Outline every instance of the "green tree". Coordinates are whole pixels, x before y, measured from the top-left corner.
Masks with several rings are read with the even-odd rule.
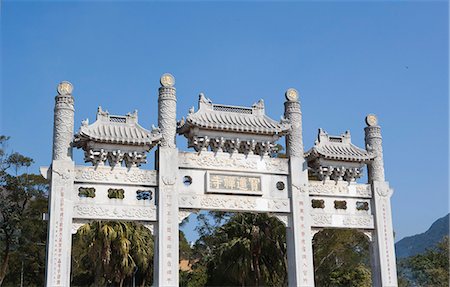
[[[198,263],[206,266],[208,277],[207,286],[282,286],[287,284],[285,229],[282,223],[277,219],[266,214],[238,213],[231,216],[225,224],[218,226],[209,234],[205,234],[195,246],[196,252],[202,254],[201,259]],[[224,217],[219,215],[217,222],[222,221]],[[230,215],[225,213],[225,217]]]
[[[403,281],[407,281],[409,284],[421,287],[440,287],[449,286],[449,238],[447,235],[435,248],[429,249],[422,254],[419,254],[406,259],[401,263],[404,271],[401,273],[408,273],[403,275]]]
[[[148,282],[152,282],[153,244],[153,240],[150,231],[140,224],[129,222],[107,221],[95,221],[81,227],[75,237],[72,257],[73,263],[73,285],[88,286],[98,286],[116,283],[122,287],[127,277],[131,278],[135,272],[143,287]]]
[[[41,217],[41,214],[35,214],[44,211],[42,202],[45,202],[46,193],[48,189],[47,182],[39,175],[25,173],[34,161],[30,158],[17,153],[7,154],[5,150],[5,145],[9,138],[5,136],[0,136],[0,242],[1,252],[0,271],[0,286],[2,285],[8,273],[8,269],[11,258],[30,261],[30,256],[26,257],[27,252],[34,249],[33,246],[40,242],[39,235],[42,235],[42,230],[45,230],[42,224],[33,225],[36,219]],[[33,266],[41,271],[39,264]]]
[[[367,238],[360,232],[352,230],[326,229],[315,235],[313,243],[314,249],[314,254],[315,282],[317,286],[330,287],[346,287],[359,286],[357,287],[372,286],[369,257],[369,243]]]

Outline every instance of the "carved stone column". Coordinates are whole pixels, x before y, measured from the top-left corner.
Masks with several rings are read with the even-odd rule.
[[[72,225],[73,199],[72,200],[73,189],[74,163],[72,160],[72,145],[74,121],[74,101],[72,95],[73,86],[68,82],[63,82],[58,85],[58,94],[55,99],[54,120],[53,151],[53,160],[51,166],[51,182],[49,200],[49,213],[47,247],[46,274],[46,286],[70,286],[71,247],[72,239],[71,229]]]
[[[155,231],[155,251],[154,286],[178,286],[179,253],[178,200],[178,195],[176,187],[178,168],[178,151],[175,144],[176,130],[176,91],[174,87],[175,81],[172,75],[168,74],[164,74],[161,78],[161,84],[163,86],[159,88],[159,98],[158,125],[161,130],[162,138],[157,155],[157,164],[159,185],[158,192],[158,220],[157,227]]]
[[[369,182],[376,181],[385,181],[384,168],[383,155],[382,142],[381,129],[378,125],[376,115],[368,115],[366,118],[367,127],[365,127],[365,142],[367,151],[368,151],[376,155],[376,157],[368,166],[368,174]]]
[[[310,205],[308,190],[308,175],[306,162],[304,158],[302,131],[302,116],[300,106],[298,99],[298,92],[294,89],[290,89],[286,91],[285,114],[285,118],[289,120],[291,125],[290,133],[286,137],[286,145],[287,155],[289,159],[289,177],[288,186],[291,209],[288,219],[287,236],[288,266],[288,282],[289,286],[301,287],[300,286],[309,287],[314,286],[314,274],[312,244],[311,226],[311,222],[309,209]]]
[[[370,250],[371,254],[372,276],[373,286],[391,287],[398,286],[397,279],[396,262],[392,221],[390,198],[394,192],[389,186],[388,182],[385,182],[382,144],[381,129],[378,125],[376,115],[368,115],[366,118],[367,127],[365,129],[365,137],[366,149],[376,155],[375,159],[368,166],[368,179],[372,186],[372,208],[375,224]]]

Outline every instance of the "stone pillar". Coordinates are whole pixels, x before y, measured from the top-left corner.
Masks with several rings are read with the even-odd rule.
[[[51,179],[49,199],[49,212],[46,263],[46,286],[70,286],[71,249],[72,237],[71,231],[72,227],[72,219],[73,201],[72,197],[73,191],[74,163],[72,159],[72,146],[74,122],[74,100],[72,96],[73,86],[68,82],[61,82],[57,87],[58,94],[55,98],[53,139],[53,158],[51,166]]]
[[[286,149],[289,160],[289,172],[288,187],[291,211],[288,218],[287,235],[288,269],[288,286],[299,287],[314,286],[314,274],[312,244],[311,226],[310,211],[309,213],[310,203],[308,189],[308,174],[306,162],[304,156],[302,134],[302,116],[298,96],[298,92],[294,89],[288,89],[286,93],[285,112],[285,118],[289,120],[291,124],[290,134],[286,136]]]
[[[365,138],[366,149],[377,157],[368,165],[368,178],[372,188],[372,208],[375,225],[375,229],[373,233],[370,251],[371,251],[372,278],[373,286],[390,287],[398,286],[397,280],[396,261],[394,243],[394,238],[392,222],[390,198],[394,192],[385,180],[382,144],[381,129],[378,125],[376,115],[369,115],[366,117]]]
[[[157,198],[158,218],[157,227],[155,230],[155,241],[154,286],[178,286],[179,254],[178,243],[179,237],[178,214],[178,194],[176,188],[176,184],[178,169],[178,152],[175,141],[176,133],[176,89],[173,87],[175,82],[173,76],[169,74],[164,74],[161,78],[161,87],[159,88],[158,109],[158,124],[161,131],[162,137],[157,154],[157,165],[159,185]]]

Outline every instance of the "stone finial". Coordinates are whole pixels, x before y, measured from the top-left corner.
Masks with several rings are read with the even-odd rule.
[[[57,91],[59,95],[71,95],[73,90],[73,86],[70,82],[66,81],[63,81],[59,83],[57,87]]]
[[[160,84],[164,87],[173,87],[175,84],[175,78],[170,73],[166,73],[162,75],[160,79]]]
[[[377,115],[371,114],[370,114],[366,116],[365,121],[368,127],[369,126],[377,126],[378,124],[378,120],[376,116]]]
[[[286,100],[290,101],[295,102],[299,100],[299,94],[297,90],[293,88],[289,88],[286,92],[285,94]]]

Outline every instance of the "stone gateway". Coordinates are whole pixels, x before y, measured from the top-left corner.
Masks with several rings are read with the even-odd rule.
[[[74,135],[74,108],[73,87],[68,81],[58,84],[54,113],[53,156],[50,168],[41,168],[42,174],[51,180],[46,267],[46,286],[70,286],[71,248],[72,236],[80,226],[94,220],[117,220],[138,221],[151,230],[155,237],[154,286],[178,286],[179,258],[179,223],[192,212],[203,210],[268,213],[280,219],[286,225],[288,256],[288,286],[314,286],[312,239],[315,233],[325,228],[352,228],[362,232],[370,239],[373,286],[397,287],[396,263],[390,201],[393,191],[385,180],[383,158],[381,130],[375,115],[368,115],[366,119],[365,149],[352,145],[350,132],[335,137],[320,129],[315,145],[304,152],[302,134],[302,115],[298,92],[294,89],[287,89],[284,115],[279,122],[267,117],[262,99],[250,107],[215,104],[203,94],[199,96],[197,112],[192,107],[186,116],[177,122],[176,113],[177,102],[174,76],[168,74],[161,76],[158,100],[158,126],[148,130],[139,125],[137,111],[124,116],[113,115],[99,107],[96,122],[83,121],[78,132]],[[72,154],[73,147],[84,150],[84,161],[92,165],[75,165]],[[185,136],[192,151],[186,152],[179,151],[175,141],[177,134]],[[152,148],[156,148],[154,171],[141,168]],[[286,138],[286,157],[276,157],[276,140]],[[367,165],[368,183],[357,183]]]

